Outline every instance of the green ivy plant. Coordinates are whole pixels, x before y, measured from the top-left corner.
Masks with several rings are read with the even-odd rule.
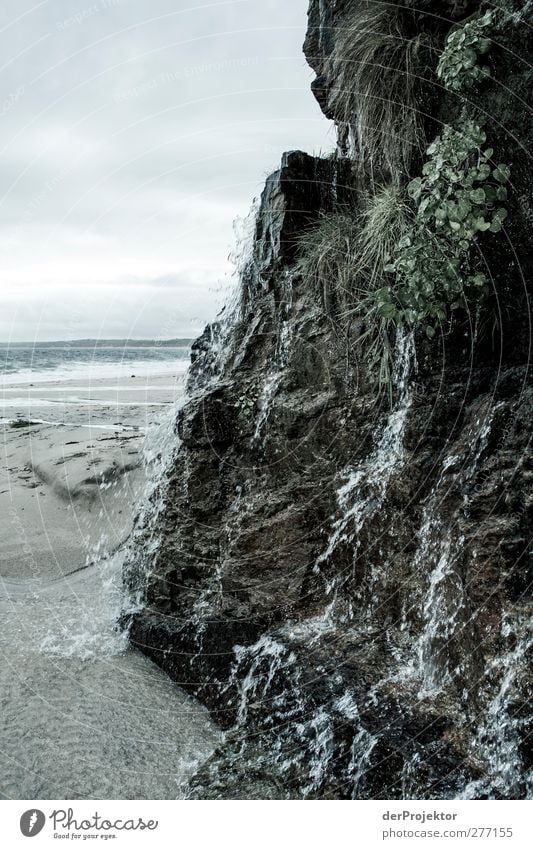
[[[461,28],[455,30],[448,36],[445,47],[437,67],[437,76],[443,83],[445,87],[453,91],[465,91],[473,88],[477,83],[490,76],[490,67],[478,63],[479,57],[488,53],[492,43],[490,39],[486,37],[486,30],[494,23],[494,15],[493,11],[488,11],[483,15],[466,22]]]
[[[458,129],[446,126],[441,134],[430,146],[427,151],[429,157],[423,168],[423,177],[414,179],[408,186],[408,194],[418,205],[418,218],[458,242],[471,241],[477,232],[499,232],[507,213],[505,209],[497,206],[497,202],[507,200],[507,190],[503,184],[510,178],[510,168],[502,164],[492,169],[490,162],[494,153],[491,147],[483,149],[486,139],[486,132],[473,121],[463,118]]]
[[[505,206],[510,169],[506,164],[493,165],[493,149],[488,146],[485,130],[464,110],[453,126],[447,125],[428,148],[422,174],[408,184],[407,189],[397,186],[394,194],[380,190],[383,196],[392,198],[402,221],[396,243],[383,248],[382,228],[369,227],[364,240],[357,233],[357,220],[354,241],[363,253],[363,259],[349,262],[342,238],[347,237],[344,226],[340,227],[340,249],[336,257],[335,277],[349,281],[355,276],[358,301],[349,314],[358,313],[363,319],[363,331],[358,340],[363,344],[369,378],[392,394],[392,339],[399,326],[423,327],[428,337],[433,337],[438,327],[449,318],[452,310],[473,302],[478,303],[489,290],[487,276],[472,249],[483,232],[499,233],[508,214]],[[488,12],[471,20],[450,34],[438,65],[437,75],[452,92],[470,89],[489,75],[489,69],[477,63],[488,51],[492,42],[485,35],[498,13]],[[367,272],[372,285],[364,285],[357,280],[363,271]],[[365,258],[367,254],[377,258],[370,272]],[[315,256],[302,242],[304,256]],[[379,252],[371,241],[381,241]],[[360,250],[348,252],[358,258]]]
[[[500,232],[508,213],[504,205],[507,198],[506,183],[510,176],[510,168],[504,164],[492,166],[493,149],[486,146],[486,131],[463,112],[455,126],[447,125],[429,147],[422,175],[408,183],[407,194],[416,208],[410,231],[400,240],[385,269],[395,277],[395,285],[383,286],[376,294],[376,311],[388,322],[406,321],[412,325],[423,322],[428,336],[433,337],[437,324],[447,318],[450,310],[462,305],[470,298],[479,299],[488,292],[488,283],[485,273],[474,265],[471,249],[481,232]],[[437,69],[437,74],[447,88],[456,91],[470,89],[490,74],[489,68],[478,64],[479,57],[487,53],[492,43],[485,33],[494,24],[495,12],[489,11],[464,24],[449,35]]]
[[[408,195],[417,207],[411,229],[400,241],[385,270],[395,276],[396,285],[384,287],[377,292],[378,311],[386,318],[406,321],[412,324],[424,322],[429,336],[434,335],[436,324],[446,319],[449,309],[463,304],[469,295],[480,296],[489,291],[486,275],[474,266],[470,258],[470,250],[480,232],[500,232],[508,211],[501,204],[507,199],[507,190],[504,184],[510,177],[510,169],[505,164],[491,167],[492,149],[484,146],[487,136],[480,126],[463,116],[457,127],[446,126],[428,149],[428,159],[423,168],[423,176],[412,180],[407,187]]]
[[[254,413],[256,403],[256,399],[252,397],[245,394],[243,394],[237,398],[237,405],[242,414],[247,418],[251,418]]]

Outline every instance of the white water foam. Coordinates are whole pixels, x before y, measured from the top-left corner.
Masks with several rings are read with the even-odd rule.
[[[354,469],[347,469],[340,475],[348,479],[337,490],[338,516],[333,522],[327,546],[317,559],[314,566],[315,573],[320,573],[322,564],[326,564],[339,545],[346,542],[354,544],[357,552],[359,535],[364,525],[383,505],[392,477],[402,465],[404,458],[404,436],[407,417],[412,401],[409,380],[416,363],[413,335],[399,332],[396,347],[394,370],[394,382],[398,392],[398,399],[395,407],[389,415],[384,429],[373,451]],[[333,601],[325,614],[330,618],[336,614],[336,595],[345,577],[338,576],[326,584],[326,594],[332,595]]]
[[[430,569],[429,580],[423,604],[422,629],[414,647],[413,659],[404,671],[406,678],[418,677],[420,681],[418,695],[420,699],[438,695],[453,679],[447,648],[460,623],[460,615],[464,605],[464,591],[462,579],[457,569],[458,560],[464,547],[464,538],[456,531],[457,516],[444,517],[440,510],[441,503],[453,485],[458,481],[462,490],[476,475],[479,462],[486,448],[496,407],[491,407],[483,420],[479,418],[474,422],[472,430],[472,442],[464,462],[455,454],[445,455],[437,483],[424,509],[418,537],[418,546],[413,562],[414,575],[419,576]]]
[[[284,281],[285,298],[282,308],[284,314],[272,363],[264,381],[260,397],[257,402],[259,412],[256,419],[253,441],[259,445],[264,445],[267,425],[271,411],[273,401],[276,396],[289,360],[293,331],[293,324],[289,319],[292,302],[292,278],[287,274]]]
[[[527,725],[531,718],[531,706],[528,716],[520,718],[511,714],[513,700],[516,694],[517,681],[529,666],[529,655],[533,647],[533,631],[529,617],[519,615],[506,619],[502,628],[502,638],[511,643],[511,648],[495,661],[496,670],[489,670],[487,674],[499,673],[499,680],[492,698],[481,716],[472,745],[472,755],[484,764],[485,777],[468,784],[459,798],[474,799],[482,796],[512,798],[532,797],[532,775],[524,777],[524,765],[520,754],[521,724]]]

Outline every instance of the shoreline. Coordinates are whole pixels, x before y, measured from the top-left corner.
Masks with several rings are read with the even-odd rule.
[[[5,387],[0,398],[0,433],[2,437],[3,453],[0,475],[0,511],[9,518],[0,529],[4,578],[9,564],[10,574],[23,560],[24,547],[29,548],[39,563],[38,572],[57,571],[58,565],[68,561],[69,568],[80,568],[103,537],[114,547],[129,534],[133,521],[133,506],[141,495],[145,480],[142,464],[142,447],[145,436],[175,404],[183,387],[184,374],[172,385],[166,373],[128,379],[126,386],[123,376],[92,378],[83,384],[79,379],[64,381],[57,378],[31,386],[27,384]],[[42,396],[47,389],[60,396],[54,404],[46,404]],[[73,395],[73,387],[82,390],[83,398]]]
[[[5,518],[0,528],[0,616],[0,649],[4,661],[0,668],[0,684],[5,706],[0,722],[1,798],[182,798],[188,778],[213,750],[220,737],[205,708],[185,693],[149,660],[130,646],[116,625],[124,603],[121,572],[123,552],[147,478],[142,460],[145,436],[177,401],[184,377],[171,387],[167,374],[153,375],[117,382],[113,387],[107,375],[82,387],[94,398],[87,417],[88,404],[59,401],[57,421],[49,421],[50,407],[41,406],[42,387],[24,387],[30,406],[15,408],[16,415],[33,423],[14,427],[6,418],[7,408],[1,409],[2,461],[0,471],[0,509]],[[56,379],[48,383],[68,400],[73,386]],[[134,394],[145,402],[119,405]],[[87,755],[87,738],[91,738],[91,755]],[[66,411],[70,422],[61,421]]]

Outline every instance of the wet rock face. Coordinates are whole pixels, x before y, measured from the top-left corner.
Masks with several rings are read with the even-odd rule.
[[[154,521],[138,528],[136,552],[126,575],[131,589],[143,591],[144,607],[130,622],[131,640],[204,702],[227,733],[225,744],[197,776],[191,792],[198,797],[294,798],[521,798],[529,794],[531,714],[528,696],[530,688],[533,498],[533,461],[530,446],[533,393],[530,364],[531,234],[525,197],[528,171],[524,145],[532,131],[518,104],[505,103],[508,133],[493,127],[494,145],[515,168],[517,190],[510,201],[510,240],[493,237],[483,248],[496,286],[498,321],[466,319],[440,340],[397,339],[394,403],[376,403],[357,357],[358,325],[341,324],[314,288],[298,276],[295,241],[304,228],[340,203],[358,203],[350,161],[316,158],[297,151],[285,155],[279,170],[267,180],[257,218],[253,249],[242,270],[239,304],[206,331],[193,347],[188,400],[175,423],[178,447],[154,496]],[[333,47],[342,1],[312,0],[306,50],[315,69]],[[510,22],[497,58],[510,90],[524,91],[526,70],[509,61],[509,49],[524,38]],[[483,93],[483,108],[495,117],[502,108],[500,88],[491,85]],[[456,104],[442,98],[440,118],[455,115]]]
[[[346,145],[347,124],[357,124],[357,101],[362,104],[365,97],[380,96],[370,90],[354,97],[354,110],[348,116],[342,106],[346,99],[338,95],[345,93],[349,85],[350,71],[356,72],[361,61],[366,61],[383,76],[388,66],[387,54],[378,47],[374,56],[370,53],[364,58],[348,53],[340,68],[333,58],[340,38],[351,30],[357,35],[361,30],[367,33],[369,43],[381,32],[393,34],[393,42],[406,44],[413,36],[423,34],[431,38],[437,48],[442,44],[451,22],[465,18],[479,7],[477,0],[406,0],[393,4],[383,4],[368,0],[310,0],[308,14],[308,29],[303,48],[307,61],[316,74],[310,88],[326,117],[336,122],[339,133],[339,142],[341,149]],[[434,81],[431,71],[431,52],[413,72],[421,83],[425,78],[429,84],[420,89],[419,96],[426,119],[431,117],[434,106],[432,92]],[[386,49],[386,41],[382,46]]]
[[[371,0],[310,0],[308,12],[308,27],[303,49],[308,63],[317,74],[317,78],[312,84],[312,89],[321,106],[327,108],[329,90],[336,84],[336,80],[329,72],[328,61],[334,50],[339,33],[352,15],[373,10],[381,11],[379,3],[375,3]],[[390,14],[399,16],[409,32],[418,32],[425,31],[444,34],[448,31],[450,23],[467,17],[480,7],[478,0],[401,0],[389,9]],[[326,115],[334,120],[339,117],[332,110]]]
[[[331,209],[334,183],[337,197],[349,191],[342,183],[343,164],[316,159],[298,152],[285,155],[281,170],[268,179],[256,227],[254,256],[244,273],[241,302],[236,320],[223,344],[225,368],[208,386],[204,374],[211,371],[212,350],[205,335],[195,347],[190,380],[191,397],[179,415],[177,430],[182,445],[168,484],[167,502],[173,506],[163,515],[165,542],[158,551],[158,568],[147,588],[147,602],[163,612],[188,614],[198,594],[198,583],[219,596],[215,607],[228,616],[284,619],[299,600],[320,524],[331,509],[331,490],[316,491],[316,470],[326,479],[336,475],[335,458],[327,443],[336,441],[333,426],[338,416],[339,398],[331,383],[340,364],[334,354],[339,345],[330,327],[320,328],[318,301],[294,282],[290,270],[295,254],[295,235],[320,212]],[[212,587],[214,570],[219,586]]]

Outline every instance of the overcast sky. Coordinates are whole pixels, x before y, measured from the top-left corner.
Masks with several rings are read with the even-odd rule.
[[[234,219],[245,214],[284,150],[300,148],[313,152],[332,149],[333,134],[308,88],[312,77],[301,50],[306,26],[307,0],[40,0],[2,0],[0,23],[0,247],[2,274],[0,289],[0,341],[129,336],[163,338],[196,334],[216,313],[228,283]]]

